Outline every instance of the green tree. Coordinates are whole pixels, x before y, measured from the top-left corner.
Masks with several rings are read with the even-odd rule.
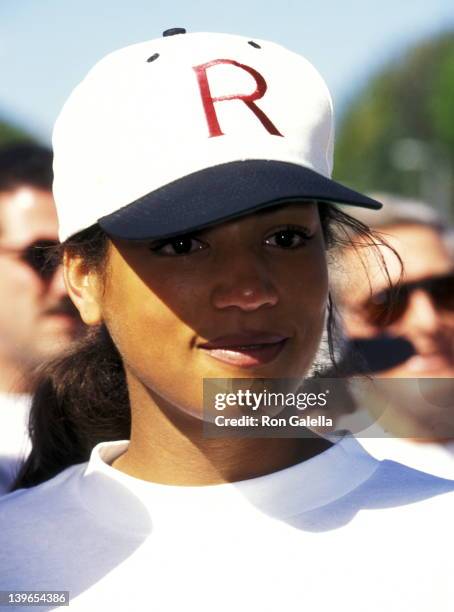
[[[392,191],[415,197],[445,201],[433,202],[443,208],[452,207],[454,164],[454,32],[448,32],[434,39],[424,42],[409,50],[401,58],[387,66],[371,79],[341,119],[337,137],[335,178],[364,191]]]
[[[0,147],[5,145],[16,141],[33,140],[33,138],[23,130],[8,123],[3,120],[0,120]]]

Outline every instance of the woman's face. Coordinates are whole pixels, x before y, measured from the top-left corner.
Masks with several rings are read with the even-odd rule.
[[[102,292],[98,296],[101,320],[105,323],[123,359],[129,382],[136,381],[184,412],[202,418],[202,378],[296,378],[305,374],[311,365],[319,345],[325,318],[328,288],[324,241],[316,203],[293,204],[268,209],[176,239],[146,243],[114,240],[109,251],[107,271]]]

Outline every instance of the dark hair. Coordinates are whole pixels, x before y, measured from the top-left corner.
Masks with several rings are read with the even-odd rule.
[[[32,450],[11,490],[36,485],[49,479],[71,465],[87,461],[94,446],[99,442],[130,439],[130,409],[125,375],[121,358],[105,326],[90,329],[85,337],[63,354],[39,369],[36,380],[36,389],[30,413],[29,430],[32,443]],[[361,246],[378,244],[375,236],[364,224],[332,205],[321,204],[319,209],[327,250],[337,247],[356,245],[354,236],[359,237]],[[61,247],[61,253],[82,257],[88,267],[92,267],[102,274],[107,258],[109,239],[97,224],[69,238]],[[334,303],[330,299],[327,326],[330,359],[335,371],[337,334]]]
[[[12,190],[22,185],[25,185],[48,191],[52,191],[53,173],[52,167],[53,159],[53,155],[51,149],[31,143],[25,142],[8,146],[0,149],[0,191],[7,191]]]

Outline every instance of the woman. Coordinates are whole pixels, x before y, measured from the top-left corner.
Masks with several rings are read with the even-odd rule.
[[[73,93],[54,128],[55,188],[68,290],[85,323],[94,330],[83,347],[51,370],[36,396],[32,420],[34,450],[15,491],[0,503],[2,567],[0,588],[14,597],[13,590],[68,591],[72,609],[230,610],[234,608],[269,610],[427,610],[429,603],[446,602],[448,559],[433,548],[451,508],[453,484],[391,463],[375,461],[349,436],[333,444],[322,438],[206,438],[202,423],[213,415],[203,412],[202,381],[207,378],[303,378],[314,366],[329,307],[326,245],[355,223],[329,203],[335,201],[374,207],[378,204],[331,181],[332,125],[331,100],[322,79],[306,60],[271,43],[218,34],[186,34],[179,29],[165,32],[164,40],[128,47],[102,60]],[[427,570],[409,550],[416,536],[435,569],[433,585],[426,584]]]

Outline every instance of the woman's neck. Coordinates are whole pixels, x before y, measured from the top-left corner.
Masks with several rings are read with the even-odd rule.
[[[330,447],[331,443],[320,437],[298,438],[207,438],[203,432],[203,421],[183,413],[151,393],[139,384],[131,384],[129,390],[132,412],[131,440],[127,451],[113,462],[113,467],[129,475],[144,480],[163,484],[187,486],[207,485],[244,480],[272,473],[311,458]]]

